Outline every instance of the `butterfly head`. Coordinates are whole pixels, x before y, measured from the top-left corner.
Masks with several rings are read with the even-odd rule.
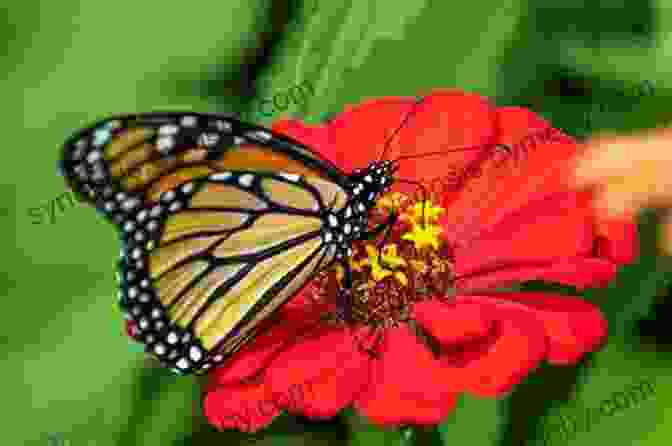
[[[394,182],[394,175],[399,168],[398,164],[391,161],[387,160],[385,161],[377,161],[373,162],[367,167],[363,169],[358,169],[353,172],[350,177],[352,181],[352,194],[368,208],[373,207],[380,196],[388,191]]]

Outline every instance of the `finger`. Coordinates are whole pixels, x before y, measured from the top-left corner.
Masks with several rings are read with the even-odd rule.
[[[672,168],[672,152],[670,148],[672,144],[672,131],[666,129],[653,132],[649,131],[635,136],[615,136],[611,135],[599,136],[589,141],[583,149],[583,153],[577,157],[577,162],[574,174],[574,181],[577,186],[581,187],[605,181],[611,178],[620,176],[631,177],[638,169],[657,170],[664,170]]]
[[[580,154],[577,158],[574,174],[574,180],[577,186],[584,186],[598,182],[606,176],[625,169],[631,164],[627,161],[632,157],[628,155],[633,152],[630,141],[624,141],[623,138],[605,137],[595,137],[590,140],[583,146]]]
[[[668,167],[654,161],[642,161],[636,165],[633,174],[628,177],[611,177],[605,180],[604,185],[604,189],[612,189],[616,193],[624,194],[624,198],[630,202],[636,202],[655,207],[665,207],[672,206],[672,166]]]
[[[613,180],[605,184],[600,185],[594,189],[594,205],[596,213],[602,217],[607,218],[618,218],[629,215],[635,215],[646,203],[649,197],[644,193],[637,190],[633,190],[632,183],[621,177],[621,181]]]
[[[645,168],[638,168],[637,172],[630,177],[613,177],[594,187],[594,203],[598,214],[611,217],[616,217],[641,210],[644,207],[672,207],[672,172],[660,172]]]

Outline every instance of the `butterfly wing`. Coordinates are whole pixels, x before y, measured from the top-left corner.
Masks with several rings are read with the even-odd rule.
[[[92,204],[111,197],[115,192],[144,194],[147,200],[156,202],[160,194],[184,179],[222,170],[242,169],[290,172],[325,178],[343,187],[348,185],[347,176],[329,161],[297,141],[269,130],[222,115],[162,112],[111,117],[79,131],[66,142],[60,168],[73,191]]]
[[[313,274],[333,262],[335,247],[324,243],[322,233],[324,211],[339,211],[348,201],[347,177],[329,162],[294,140],[225,116],[170,113],[157,113],[109,118],[79,132],[66,142],[60,169],[73,190],[118,227],[123,243],[120,263],[121,306],[138,327],[146,348],[180,373],[200,372],[222,361],[253,336],[257,327],[300,289]]]

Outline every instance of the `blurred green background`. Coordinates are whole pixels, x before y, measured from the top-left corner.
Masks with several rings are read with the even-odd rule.
[[[118,0],[114,2],[7,0],[0,7],[2,132],[5,172],[0,181],[3,268],[0,278],[5,305],[0,326],[0,361],[3,422],[2,445],[50,445],[49,437],[65,439],[62,446],[266,444],[270,445],[355,444],[378,445],[399,443],[398,432],[377,430],[349,411],[323,423],[285,415],[261,434],[218,433],[204,421],[198,381],[148,366],[126,338],[116,303],[114,267],[119,247],[112,229],[90,209],[70,204],[64,195],[53,223],[40,210],[66,191],[55,167],[61,143],[73,130],[107,114],[169,109],[240,113],[250,121],[265,124],[286,116],[317,121],[370,97],[412,95],[434,88],[456,87],[486,95],[501,105],[524,105],[550,119],[554,125],[579,138],[602,129],[630,130],[665,125],[672,115],[668,106],[672,88],[669,33],[672,28],[672,6],[669,1],[616,0],[474,0],[470,2],[355,0],[262,1],[246,0],[171,2]],[[672,426],[664,424],[665,412],[672,412],[672,338],[665,323],[672,314],[669,294],[669,261],[655,254],[655,211],[641,217],[643,254],[636,264],[626,267],[609,290],[591,290],[586,295],[601,305],[610,322],[609,344],[576,367],[543,367],[500,401],[462,397],[458,409],[434,432],[419,433],[418,443],[480,446],[499,445],[669,445]],[[655,384],[655,395],[568,438],[552,431],[561,420],[576,417],[643,377]],[[307,82],[313,93],[290,103],[285,92]],[[265,116],[258,111],[260,98],[274,99],[279,92],[285,94]]]

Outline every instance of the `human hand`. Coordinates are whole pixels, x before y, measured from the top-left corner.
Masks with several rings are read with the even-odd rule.
[[[588,140],[585,144],[584,151],[578,160],[575,172],[575,185],[581,188],[592,188],[595,193],[595,207],[598,214],[607,217],[632,216],[645,207],[672,208],[672,128],[649,130],[638,134],[625,136],[610,134],[599,135]],[[664,217],[660,235],[661,247],[666,254],[672,255],[672,214]]]

